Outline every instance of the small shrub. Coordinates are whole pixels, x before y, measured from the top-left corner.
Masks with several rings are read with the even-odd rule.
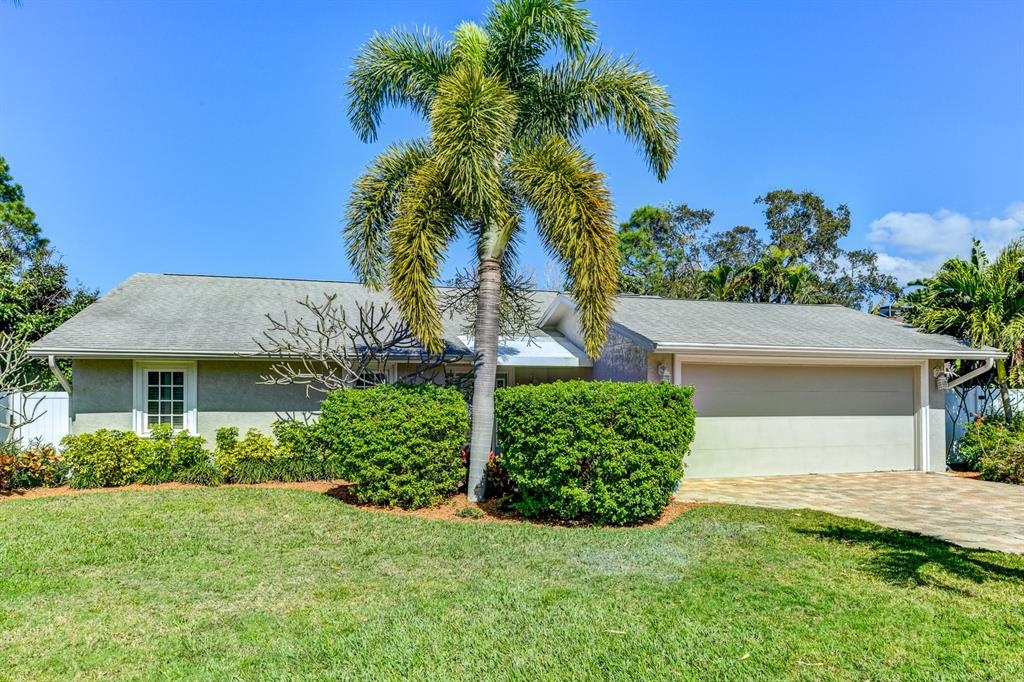
[[[967,425],[963,435],[958,442],[958,453],[960,463],[971,470],[979,470],[980,464],[983,457],[1014,442],[1024,441],[1024,416],[1018,415],[1008,425],[1003,418],[995,416],[982,416]]]
[[[178,472],[174,479],[178,482],[188,484],[208,486],[214,486],[218,485],[223,481],[220,472],[214,462],[209,459],[206,459]]]
[[[8,442],[0,445],[0,490],[13,490],[45,486],[49,487],[61,485],[66,481],[68,474],[66,462],[52,444],[44,444],[37,440],[29,445],[27,449],[21,450],[21,443],[17,441]]]
[[[197,466],[209,463],[210,454],[205,448],[205,439],[182,432],[174,433],[168,424],[153,425],[148,439],[140,439],[140,457],[145,463],[146,468],[139,477],[138,482],[148,484],[156,484],[179,480],[183,472]]]
[[[987,451],[980,457],[979,466],[981,476],[984,480],[1024,485],[1024,442],[1017,440],[1002,443]]]
[[[274,463],[278,456],[278,450],[273,438],[253,428],[249,429],[243,439],[237,439],[238,429],[234,427],[219,429],[216,436],[218,447],[215,456],[217,467],[225,480],[240,483],[261,483],[275,479]]]
[[[93,433],[66,436],[62,441],[63,454],[72,474],[70,485],[78,488],[123,486],[137,481],[147,467],[145,447],[140,437],[133,432],[102,429]]]
[[[455,516],[460,518],[475,519],[481,519],[486,518],[486,514],[483,511],[476,507],[462,507],[455,512]]]
[[[457,389],[423,384],[381,386],[365,389],[336,391],[327,396],[322,406],[318,429],[321,437],[353,483],[356,497],[362,502],[407,508],[417,508],[436,504],[457,490],[464,477],[464,468],[460,453],[468,432],[469,424],[465,399]]]
[[[278,444],[279,456],[277,467],[279,480],[292,481],[325,480],[347,478],[347,473],[342,465],[341,459],[333,452],[324,440],[318,423],[309,424],[292,420],[277,420],[271,427]]]
[[[659,384],[573,381],[499,389],[496,393],[496,419],[503,466],[516,490],[512,504],[526,516],[619,525],[637,523],[656,518],[670,501],[673,490],[683,473],[683,460],[694,434],[693,388]]]

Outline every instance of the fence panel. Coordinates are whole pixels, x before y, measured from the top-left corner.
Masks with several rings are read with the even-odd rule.
[[[16,414],[35,416],[34,421],[19,428],[14,435],[26,444],[38,439],[42,442],[57,445],[64,436],[68,435],[70,426],[69,417],[69,398],[66,392],[40,392],[31,394],[9,393],[0,398],[0,437],[7,437],[10,423]]]

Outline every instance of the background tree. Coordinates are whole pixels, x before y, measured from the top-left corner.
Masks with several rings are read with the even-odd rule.
[[[995,260],[990,262],[978,241],[974,240],[969,260],[954,258],[945,262],[934,276],[911,282],[916,288],[901,303],[906,322],[927,331],[949,334],[965,340],[976,346],[989,345],[1011,354],[1012,368],[1002,359],[996,361],[996,372],[1005,418],[1011,421],[1013,413],[1009,392],[1010,372],[1019,373],[1024,345],[1024,240],[1016,240],[1003,249]]]
[[[25,204],[23,187],[13,181],[8,163],[0,156],[0,333],[32,343],[54,329],[96,299],[97,293],[69,284],[67,268],[43,236],[33,211]],[[32,361],[20,364],[20,370],[39,378],[43,389],[55,387],[55,380],[43,362]],[[64,366],[65,373],[70,373],[70,366]]]
[[[700,273],[703,269],[702,238],[715,213],[707,209],[692,209],[685,204],[666,207],[644,206],[634,211],[627,222],[620,224],[618,233],[621,270],[620,288],[623,292],[651,294],[679,298],[695,296]]]
[[[630,220],[619,227],[622,291],[670,297],[780,303],[835,303],[851,307],[870,305],[878,299],[893,301],[902,293],[895,279],[878,270],[876,253],[866,250],[845,251],[838,243],[850,230],[850,213],[844,204],[830,210],[820,197],[812,193],[778,189],[755,199],[764,206],[766,243],[754,228],[739,225],[729,230],[707,234],[714,212],[708,209],[691,210],[687,205],[660,207],[645,206],[634,211]]]
[[[401,315],[417,338],[435,352],[442,344],[438,294],[434,286],[447,248],[459,234],[470,235],[475,245],[478,290],[474,332],[476,355],[468,495],[472,501],[484,497],[484,471],[493,443],[493,402],[503,278],[513,271],[517,242],[524,230],[523,213],[532,212],[543,244],[565,269],[565,284],[578,305],[587,352],[596,357],[602,348],[619,274],[613,211],[605,179],[576,140],[592,126],[611,126],[635,143],[658,178],[663,180],[674,158],[677,139],[676,119],[666,90],[630,58],[615,57],[595,47],[596,31],[588,12],[571,0],[507,0],[495,3],[482,24],[463,23],[447,41],[433,33],[398,30],[372,38],[357,55],[349,83],[349,120],[364,141],[374,141],[384,106],[406,105],[428,120],[429,138],[389,146],[356,182],[349,204],[345,232],[349,257],[361,280],[376,287],[386,283]]]

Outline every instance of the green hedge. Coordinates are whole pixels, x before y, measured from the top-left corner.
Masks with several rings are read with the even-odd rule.
[[[122,486],[134,483],[152,484],[173,481],[204,482],[215,483],[217,478],[210,462],[210,454],[205,448],[203,439],[184,432],[173,434],[168,424],[153,427],[151,438],[143,438],[132,432],[103,429],[93,433],[66,436],[62,441],[63,455],[71,474],[70,485],[77,488]]]
[[[414,508],[436,504],[457,490],[465,475],[465,468],[460,453],[468,434],[469,424],[465,399],[458,389],[422,384],[382,386],[358,390],[342,390],[329,394],[323,403],[317,427],[322,444],[339,458],[339,463],[355,486],[354,493],[360,501],[376,504]]]
[[[633,524],[656,518],[666,506],[683,472],[683,459],[693,438],[695,413],[692,404],[692,388],[663,384],[574,381],[499,389],[496,393],[496,419],[503,466],[516,489],[512,504],[527,517],[585,521],[613,525]]]

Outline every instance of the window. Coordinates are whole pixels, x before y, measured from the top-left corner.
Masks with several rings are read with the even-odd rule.
[[[147,436],[154,425],[166,424],[176,431],[186,430],[194,434],[197,429],[196,398],[196,363],[135,362],[134,387],[134,427],[139,435]]]
[[[146,423],[147,429],[158,424],[170,424],[174,430],[184,429],[184,394],[185,388],[184,371],[158,370],[146,370],[147,402]]]
[[[352,386],[354,388],[369,388],[393,382],[389,380],[388,373],[368,370],[363,372]]]

